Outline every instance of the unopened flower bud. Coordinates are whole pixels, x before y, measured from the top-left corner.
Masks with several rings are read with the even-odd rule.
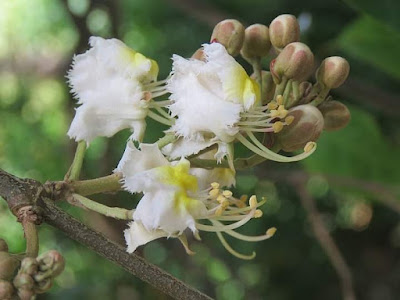
[[[284,127],[280,133],[276,134],[277,142],[281,149],[288,152],[303,149],[306,144],[311,141],[316,141],[319,137],[324,127],[324,119],[320,111],[315,107],[311,105],[299,105],[289,110],[288,116],[292,116],[295,118],[290,125]]]
[[[300,35],[300,29],[299,24],[295,16],[288,14],[284,14],[275,18],[271,23],[269,29],[270,39],[273,46],[279,49],[283,49],[287,45],[293,42],[299,41]]]
[[[39,272],[48,275],[44,277],[51,277],[53,278],[61,274],[64,269],[65,265],[65,262],[63,257],[58,251],[54,250],[51,250],[45,253],[44,253],[37,258],[37,260],[39,264]]]
[[[9,282],[4,280],[0,280],[0,299],[3,300],[8,300],[12,298],[14,292],[14,288],[12,284]]]
[[[7,252],[0,252],[0,279],[4,280],[8,280],[12,278],[15,272],[19,265],[19,260]]]
[[[205,57],[204,53],[203,48],[200,48],[190,57],[197,60],[205,61]]]
[[[275,82],[280,83],[282,76],[298,81],[303,81],[308,78],[312,71],[314,64],[314,56],[309,47],[302,43],[298,42],[294,42],[286,46],[283,50],[277,57],[275,60],[271,61],[270,70],[274,77]]]
[[[8,252],[8,246],[5,240],[4,239],[0,239],[0,251]]]
[[[245,28],[239,21],[232,19],[228,19],[218,23],[214,28],[211,38],[211,42],[217,42],[224,45],[230,55],[235,56],[239,54],[243,44]]]
[[[24,300],[32,300],[36,294],[33,290],[21,288],[22,289],[18,289],[18,295],[19,299]]]
[[[332,56],[334,57],[329,57],[323,60],[321,64],[316,73],[316,77],[317,81],[325,87],[331,89],[336,88],[342,85],[347,78],[349,74],[350,68],[349,63],[344,58],[337,56]]]
[[[44,280],[43,280],[37,283],[34,290],[36,294],[37,293],[40,294],[40,293],[44,293],[51,289],[51,288],[53,284],[53,278],[49,278]]]
[[[321,112],[324,118],[324,129],[328,131],[333,131],[341,129],[347,126],[350,121],[351,116],[350,112],[346,106],[340,102],[332,100],[333,101],[326,101],[317,107]]]
[[[21,265],[21,267],[19,271],[19,273],[23,273],[27,274],[32,275],[36,274],[38,270],[38,263],[36,259],[31,257],[26,257],[22,260]]]
[[[261,86],[262,86],[261,94],[261,98],[264,104],[265,103],[270,102],[273,98],[275,90],[275,83],[273,82],[273,78],[271,73],[267,71],[263,70],[261,73],[262,78],[262,82]],[[256,74],[253,73],[251,76],[252,79],[256,79]]]
[[[253,24],[245,29],[244,41],[242,48],[240,52],[245,59],[249,60],[266,56],[271,48],[271,44],[269,36],[269,30],[267,26],[260,24]]]
[[[15,287],[19,290],[22,289],[29,290],[33,290],[35,283],[34,279],[29,275],[24,273],[18,273],[18,275],[14,278],[13,283]]]

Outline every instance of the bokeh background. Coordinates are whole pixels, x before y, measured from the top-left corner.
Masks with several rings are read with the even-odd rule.
[[[400,147],[400,58],[400,1],[345,0],[301,0],[207,0],[1,0],[0,5],[0,166],[8,172],[42,181],[62,179],[72,159],[75,146],[65,135],[75,110],[74,104],[65,81],[65,76],[74,53],[85,52],[89,36],[117,37],[132,47],[159,62],[162,78],[169,74],[173,52],[188,57],[203,43],[208,41],[214,24],[225,18],[237,18],[245,24],[262,23],[267,25],[280,13],[291,13],[298,17],[302,30],[302,41],[308,43],[320,62],[325,56],[338,55],[346,57],[351,64],[351,74],[345,85],[333,92],[333,96],[347,104],[352,113],[352,122],[344,130],[322,134],[316,154],[304,161],[293,164],[265,163],[254,169],[239,174],[235,193],[265,195],[269,200],[263,209],[263,218],[254,220],[242,230],[249,234],[262,233],[267,228],[275,226],[279,229],[273,239],[255,244],[229,240],[234,248],[246,253],[257,250],[257,257],[252,261],[240,261],[225,251],[213,234],[203,234],[203,243],[192,241],[196,256],[188,257],[177,240],[158,240],[140,248],[139,254],[193,286],[218,299],[341,299],[340,280],[326,253],[315,238],[301,196],[301,190],[287,179],[297,176],[305,181],[305,190],[317,206],[323,221],[352,272],[355,290],[359,299],[388,300],[400,298],[400,189],[399,185]],[[43,225],[40,230],[41,250],[56,249],[65,255],[67,266],[51,291],[37,299],[170,299],[50,227]],[[109,174],[121,157],[129,132],[122,132],[111,139],[97,138],[89,148],[84,165],[83,178],[92,178]],[[21,227],[0,201],[0,236],[6,239],[13,252],[22,252],[25,246]],[[68,211],[113,239],[123,243],[122,231],[126,225],[60,204]],[[138,201],[125,193],[95,197],[104,203],[132,208]],[[150,122],[148,141],[154,141],[162,128]]]

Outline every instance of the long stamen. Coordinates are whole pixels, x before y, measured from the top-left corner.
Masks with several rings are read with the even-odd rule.
[[[237,222],[227,225],[217,226],[203,225],[205,224],[196,223],[196,228],[203,231],[212,232],[218,232],[235,229],[242,226],[252,219],[254,216],[256,210],[254,207],[244,218]]]
[[[286,157],[282,155],[280,155],[272,151],[266,147],[255,137],[253,133],[249,132],[248,135],[250,138],[262,151],[274,154],[274,157],[279,158],[286,158],[285,162],[296,161],[301,160],[311,155],[316,149],[316,143],[312,142],[309,142],[304,148],[304,152],[301,154],[294,156],[290,157]]]
[[[172,102],[170,100],[167,100],[163,101],[154,101],[150,102],[149,107],[164,107],[170,105]]]
[[[274,132],[274,131],[273,127],[258,128],[250,127],[244,127],[243,130],[247,132]]]
[[[235,137],[246,147],[250,150],[259,155],[267,159],[279,162],[292,162],[301,160],[311,155],[315,151],[316,147],[316,143],[310,142],[305,148],[307,151],[295,156],[289,157],[284,156],[276,153],[267,148],[261,144],[251,132],[248,132],[248,135],[257,146],[248,141],[244,136],[239,133]]]
[[[154,81],[156,82],[149,83],[144,86],[147,89],[151,89],[152,87],[159,86],[165,83],[170,79],[168,77],[167,79],[159,81]]]
[[[154,93],[152,93],[152,97],[155,98],[169,93],[170,92],[166,90],[162,90],[162,91]]]
[[[245,255],[238,252],[233,249],[227,242],[223,236],[222,233],[218,232],[216,234],[224,247],[228,252],[237,257],[244,260],[251,260],[255,258],[256,257],[256,253],[253,251],[254,252],[250,255]]]
[[[227,211],[224,212],[224,215],[232,215],[242,213],[244,213],[252,209],[253,209],[253,207],[248,206],[244,208],[233,208],[229,207],[228,206]],[[266,203],[266,199],[262,199],[262,201],[258,202],[255,206],[254,208],[258,208],[259,207]]]
[[[148,116],[158,122],[168,126],[172,126],[173,125],[173,121],[171,119],[167,119],[155,113],[150,110],[148,112]]]
[[[163,109],[160,107],[154,107],[160,115],[168,119],[172,119],[170,115]]]

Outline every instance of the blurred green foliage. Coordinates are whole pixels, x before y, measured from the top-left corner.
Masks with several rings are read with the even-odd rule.
[[[169,73],[172,53],[189,56],[203,43],[208,41],[211,29],[209,16],[234,17],[249,25],[256,22],[267,24],[280,13],[290,13],[298,16],[302,27],[302,39],[308,43],[320,61],[324,56],[340,54],[348,58],[352,67],[351,78],[361,80],[364,87],[374,86],[376,98],[368,101],[362,89],[349,94],[344,91],[336,93],[351,109],[352,121],[346,129],[322,135],[315,154],[300,164],[268,163],[239,175],[235,193],[265,195],[269,200],[263,208],[264,217],[254,221],[242,231],[248,234],[262,233],[267,227],[276,226],[279,230],[272,240],[254,244],[229,240],[235,249],[248,253],[256,249],[258,255],[254,261],[240,261],[227,253],[214,236],[204,234],[202,243],[193,242],[194,256],[189,258],[176,240],[160,240],[147,245],[139,251],[145,258],[217,299],[340,299],[340,290],[337,277],[320,245],[314,240],[303,209],[293,188],[283,183],[266,179],[269,170],[295,170],[300,168],[313,173],[332,174],[382,183],[391,187],[398,196],[400,174],[398,170],[400,145],[399,116],[400,102],[387,99],[387,93],[399,100],[399,61],[400,33],[397,1],[374,1],[346,0],[349,5],[337,0],[295,0],[247,1],[238,0],[190,1],[184,6],[182,1],[146,0],[93,1],[89,0],[14,0],[0,2],[0,166],[10,173],[43,181],[62,179],[73,155],[74,145],[65,135],[73,115],[73,103],[64,78],[75,49],[84,49],[88,33],[108,37],[116,35],[130,46],[159,62],[162,78]],[[356,188],[340,188],[331,184],[319,174],[308,179],[307,188],[317,200],[327,226],[336,240],[353,272],[356,290],[361,299],[399,299],[400,229],[399,215],[384,206],[370,193]],[[167,299],[163,295],[45,225],[40,230],[41,250],[56,249],[66,256],[67,268],[49,294],[41,295],[38,299]],[[122,132],[110,140],[98,139],[90,146],[84,165],[84,176],[90,178],[107,174],[115,167],[123,151],[128,132]],[[0,235],[7,240],[13,253],[24,251],[24,238],[20,227],[1,200],[0,205]],[[122,241],[123,223],[115,223],[62,204],[63,208],[118,241]],[[137,200],[126,194],[98,196],[105,203],[134,207]],[[149,121],[149,141],[154,141],[162,127]],[[349,81],[347,90],[355,90]]]

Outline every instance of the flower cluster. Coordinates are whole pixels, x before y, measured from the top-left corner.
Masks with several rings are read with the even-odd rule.
[[[129,212],[130,227],[124,231],[128,253],[155,239],[166,237],[178,238],[188,253],[192,253],[188,244],[187,231],[200,240],[199,231],[214,232],[228,251],[238,257],[250,260],[256,254],[246,255],[237,252],[225,241],[223,233],[244,241],[259,241],[270,238],[277,231],[273,226],[260,236],[243,235],[235,230],[255,218],[260,218],[263,214],[260,207],[266,200],[258,201],[256,196],[235,198],[229,188],[235,185],[235,176],[238,169],[249,167],[268,159],[279,162],[292,162],[306,158],[315,151],[317,140],[323,129],[334,130],[347,126],[350,113],[342,103],[330,99],[329,90],[341,86],[350,71],[347,61],[339,57],[331,57],[324,60],[316,73],[317,82],[313,84],[307,81],[314,66],[314,57],[307,45],[299,42],[299,26],[294,16],[282,15],[273,20],[269,27],[257,23],[246,28],[236,20],[224,20],[214,28],[210,43],[206,43],[189,58],[173,55],[170,76],[157,82],[158,66],[156,62],[131,49],[119,40],[90,37],[90,50],[75,57],[68,77],[71,89],[79,104],[68,134],[71,138],[88,144],[98,136],[110,137],[122,129],[130,129],[133,133],[129,139],[124,154],[114,172],[122,176],[122,186],[127,192],[144,194],[136,208]],[[145,134],[147,117],[168,126],[164,137],[154,144],[141,143]],[[253,153],[247,158],[235,157],[235,147],[238,143]],[[235,58],[239,54],[253,67],[253,74],[248,74]],[[263,70],[262,59],[272,55],[270,70]],[[302,150],[294,156],[279,155],[280,149],[289,152]]]

